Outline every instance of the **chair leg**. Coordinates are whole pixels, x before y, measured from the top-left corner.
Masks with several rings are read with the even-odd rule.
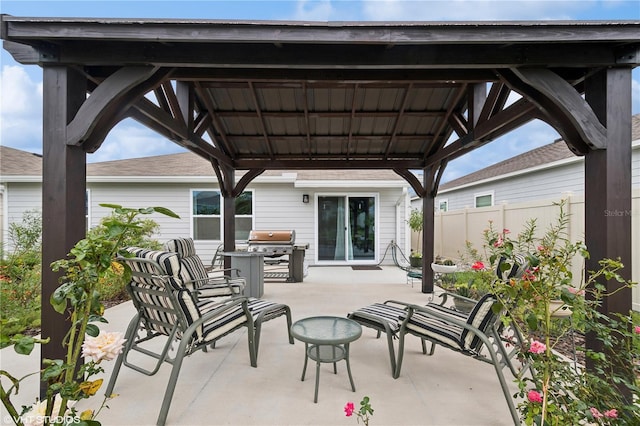
[[[160,412],[157,421],[157,426],[164,426],[172,400],[173,395],[175,390],[175,386],[180,372],[181,364],[182,364],[189,339],[182,339],[179,344],[178,351],[174,360],[172,369],[163,400]]]
[[[118,356],[114,365],[108,385],[104,394],[108,397],[112,394],[119,372],[123,363],[124,359],[133,345],[135,338],[135,333],[138,327],[140,321],[140,317],[136,314],[132,319],[129,324],[127,330],[125,334],[126,343],[122,351]]]
[[[400,334],[399,339],[398,355],[395,368],[393,375],[393,378],[396,379],[400,376],[404,352],[404,348],[405,332],[404,334],[402,329],[399,334]]]

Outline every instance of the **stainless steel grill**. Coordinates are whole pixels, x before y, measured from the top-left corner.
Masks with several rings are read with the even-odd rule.
[[[304,261],[305,251],[308,247],[308,244],[295,244],[295,230],[251,230],[249,235],[247,251],[259,253],[265,255],[265,264],[271,266],[270,270],[265,269],[264,277],[272,279],[284,279],[288,282],[302,282],[304,275]],[[279,270],[278,267],[282,263],[288,264],[287,270]],[[283,255],[288,257],[280,259]]]
[[[274,257],[292,254],[295,241],[295,230],[276,230],[272,231],[266,230],[251,230],[249,236],[247,251],[252,252],[258,252],[263,254],[267,257]]]

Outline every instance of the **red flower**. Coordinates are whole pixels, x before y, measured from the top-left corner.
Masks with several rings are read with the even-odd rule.
[[[352,415],[355,409],[354,404],[353,402],[347,402],[344,408],[345,413],[347,417],[353,416]]]
[[[485,269],[485,265],[481,261],[477,261],[470,267],[474,270],[483,270]]]
[[[528,398],[530,402],[536,403],[540,403],[543,401],[542,394],[539,392],[535,390],[530,390],[527,395]]]

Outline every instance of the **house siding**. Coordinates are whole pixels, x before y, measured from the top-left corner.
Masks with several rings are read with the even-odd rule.
[[[296,231],[296,242],[310,245],[305,257],[310,266],[315,264],[316,255],[315,244],[315,195],[319,193],[326,194],[368,194],[377,196],[377,239],[377,261],[381,260],[387,246],[392,240],[405,245],[406,228],[402,217],[408,202],[404,188],[400,187],[366,190],[362,188],[297,188],[291,183],[256,183],[245,190],[253,190],[254,204],[254,229],[292,229]],[[195,189],[204,190],[218,190],[217,184],[195,183],[112,183],[90,182],[86,185],[89,192],[89,222],[91,227],[98,225],[101,219],[111,213],[111,209],[99,206],[104,203],[135,207],[161,206],[170,209],[179,215],[180,219],[171,218],[157,213],[147,216],[159,224],[159,234],[152,236],[162,242],[172,238],[191,236],[191,191]],[[6,223],[21,222],[25,210],[41,209],[41,183],[11,183],[5,185],[5,198],[8,205]],[[205,263],[209,263],[221,241],[196,241],[196,249]],[[308,205],[302,202],[302,194],[308,194],[310,198]],[[384,264],[393,264],[392,259],[386,258]],[[398,227],[397,222],[401,220],[404,226]],[[238,249],[245,245],[238,242]],[[395,206],[400,199],[400,207]]]
[[[5,183],[4,198],[6,205],[4,208],[6,215],[3,219],[3,249],[10,251],[14,250],[12,244],[8,237],[9,228],[12,223],[21,223],[23,219],[24,215],[27,211],[41,210],[42,201],[41,186],[39,183]]]
[[[552,167],[534,171],[525,171],[521,174],[499,178],[488,181],[443,191],[436,198],[436,207],[441,200],[448,200],[448,211],[470,208],[474,208],[474,194],[483,193],[493,191],[494,195],[493,205],[528,202],[532,200],[556,198],[568,194],[584,194],[584,161],[581,157],[573,161],[563,162]],[[637,188],[640,184],[640,147],[636,145],[632,153],[632,187]]]

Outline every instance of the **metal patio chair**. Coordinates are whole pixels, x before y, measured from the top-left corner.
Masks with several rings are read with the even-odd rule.
[[[132,276],[127,288],[137,312],[130,322],[125,335],[126,344],[116,361],[105,395],[112,394],[122,364],[136,371],[149,376],[156,374],[165,362],[173,365],[157,421],[157,426],[165,424],[184,357],[190,355],[199,350],[205,350],[222,337],[247,326],[250,366],[257,367],[252,316],[248,307],[248,299],[240,296],[220,301],[212,299],[198,300],[189,289],[183,285],[177,272],[181,266],[176,253],[138,249],[128,249],[135,256],[117,259],[130,268]],[[135,364],[128,356],[133,352],[138,352],[155,360],[155,365],[148,369],[149,363],[137,356]],[[164,341],[162,348],[158,351],[152,348],[153,342]]]
[[[245,279],[237,275],[239,271],[235,269],[229,270],[224,269],[208,271],[201,259],[196,253],[195,245],[192,238],[176,238],[166,242],[165,247],[168,251],[177,253],[180,263],[180,277],[184,283],[194,287],[197,297],[201,300],[220,297],[232,297],[242,293],[245,286]],[[263,323],[281,316],[285,316],[289,343],[294,345],[294,340],[290,330],[292,322],[290,309],[287,305],[259,298],[248,297],[248,308],[251,313],[254,325],[256,357],[259,349],[261,332]],[[235,278],[227,274],[231,273],[236,274]],[[215,273],[221,271],[223,275]]]

